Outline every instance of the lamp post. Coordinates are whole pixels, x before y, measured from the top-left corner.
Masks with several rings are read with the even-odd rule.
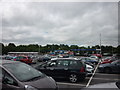
[[[102,54],[101,45],[101,32],[100,35],[100,54]]]
[[[39,46],[38,51],[39,56],[40,54],[40,45],[37,46]]]
[[[102,53],[101,42],[101,32],[100,34],[100,54],[102,57]],[[101,60],[102,62],[102,58],[101,56]]]

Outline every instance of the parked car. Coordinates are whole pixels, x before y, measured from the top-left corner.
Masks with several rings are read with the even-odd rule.
[[[47,56],[40,56],[38,61],[41,62],[43,62],[51,60],[51,57]]]
[[[71,58],[54,58],[53,60],[49,61],[38,66],[35,68],[46,74],[49,76],[50,76],[54,78],[63,78],[67,79],[71,82],[76,82],[80,80],[84,80],[86,77],[86,67],[84,63],[79,60]]]
[[[99,72],[112,73],[120,73],[120,60],[116,60],[116,61],[111,62],[113,63],[101,64],[100,64],[98,68]]]
[[[107,61],[113,57],[105,57],[107,58],[103,58],[102,61]]]
[[[32,63],[36,64],[38,62],[39,58],[38,56],[30,56],[32,60]]]
[[[97,56],[98,58],[102,58],[102,55],[100,54],[92,54],[92,56]]]
[[[100,59],[98,57],[93,55],[94,56],[90,56],[90,58],[92,58],[98,60]]]
[[[88,62],[93,64],[97,64],[98,62],[98,60],[88,57],[81,57],[80,60],[86,63]]]
[[[12,60],[13,58],[14,57],[8,55],[3,58],[6,60]]]
[[[1,64],[2,62],[2,66],[0,63],[0,85],[2,85],[2,90],[22,90],[20,89],[25,90],[37,90],[45,88],[52,88],[49,90],[53,89],[51,90],[57,90],[57,86],[55,80],[50,77],[49,77],[37,70],[26,64],[21,62],[13,61],[3,60],[5,61],[0,62]]]
[[[29,64],[33,63],[32,62],[32,61],[31,57],[27,56],[16,56],[18,57],[14,58],[14,61],[19,61]]]
[[[86,68],[87,74],[86,76],[91,76],[93,74],[94,68],[90,65],[86,64]]]
[[[83,59],[82,62],[93,67],[94,69],[94,64],[93,64],[90,62],[85,62]],[[81,58],[77,58],[80,60],[81,60]]]
[[[104,64],[114,62],[112,61],[118,60],[114,57],[108,57],[110,58],[106,58],[99,64]]]

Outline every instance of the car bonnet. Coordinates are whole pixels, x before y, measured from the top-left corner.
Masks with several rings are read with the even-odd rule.
[[[25,85],[29,85],[36,88],[56,88],[56,83],[51,77],[45,76],[44,78],[40,78],[40,79],[27,82],[24,82]]]

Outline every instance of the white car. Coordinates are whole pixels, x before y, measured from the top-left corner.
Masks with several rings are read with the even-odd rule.
[[[94,70],[94,68],[90,65],[86,64],[86,66],[87,76],[91,76]]]

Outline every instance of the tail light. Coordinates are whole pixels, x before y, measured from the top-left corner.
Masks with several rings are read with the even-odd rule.
[[[80,72],[85,72],[85,68],[83,66],[80,70]]]

